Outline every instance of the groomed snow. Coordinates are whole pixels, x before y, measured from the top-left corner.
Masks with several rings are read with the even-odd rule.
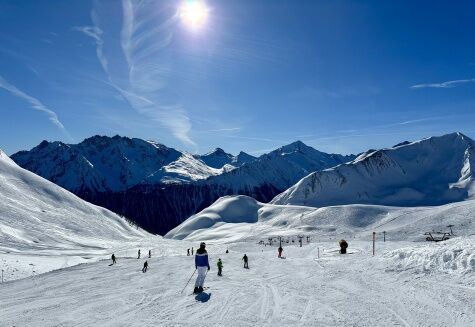
[[[401,247],[417,251],[418,245],[405,242],[377,242],[377,256],[371,256],[370,240],[360,241],[349,240],[349,255],[338,255],[336,240],[323,242],[314,237],[309,245],[305,243],[303,247],[284,245],[285,260],[276,258],[276,247],[258,245],[253,241],[228,244],[230,253],[225,254],[225,245],[210,245],[208,249],[212,267],[204,284],[210,288],[199,296],[191,295],[193,281],[181,292],[194,270],[193,257],[186,256],[186,246],[173,248],[182,252],[182,256],[167,256],[149,259],[149,272],[141,273],[143,260],[119,257],[116,265],[108,267],[108,261],[79,265],[30,278],[2,284],[0,295],[0,320],[4,326],[306,326],[473,326],[475,322],[474,298],[475,288],[473,273],[462,279],[459,274],[446,273],[435,268],[432,273],[419,273],[410,268],[396,270],[393,259],[384,254]],[[216,276],[216,260],[222,258],[224,264],[223,277]],[[245,252],[249,258],[250,269],[243,269],[241,258]],[[473,239],[466,239],[473,248]]]

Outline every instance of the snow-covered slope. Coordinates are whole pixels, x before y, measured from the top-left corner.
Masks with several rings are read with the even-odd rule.
[[[226,241],[273,235],[317,234],[321,237],[363,237],[367,238],[372,231],[387,231],[387,237],[393,240],[425,240],[424,233],[434,231],[448,231],[447,225],[454,225],[454,232],[458,235],[466,235],[475,234],[475,200],[471,200],[434,207],[411,207],[405,208],[374,205],[347,205],[318,208],[288,205],[277,205],[260,203],[249,197],[243,196],[227,196],[219,199],[212,205],[191,217],[165,235],[166,238],[194,240],[217,240]]]
[[[387,149],[366,152],[351,162],[329,169],[312,173],[284,192],[273,199],[272,203],[302,205],[319,207],[333,205],[359,203],[406,206],[429,205],[437,205],[471,198],[474,194],[473,171],[475,142],[459,132],[438,137],[433,137]]]
[[[318,151],[313,148],[306,145],[302,141],[297,141],[264,155],[253,161],[249,162],[238,168],[223,174],[208,179],[205,183],[224,186],[236,193],[247,191],[251,193],[253,189],[264,186],[270,186],[274,189],[283,190],[292,185],[296,181],[314,171],[329,168],[348,161],[354,159],[354,156],[344,156],[336,154],[329,154]]]
[[[219,169],[213,168],[187,153],[183,153],[178,159],[162,167],[157,171],[146,177],[141,183],[145,185],[180,183],[187,183],[205,179],[209,177],[221,174],[226,168]]]
[[[4,260],[10,256],[17,254],[25,257],[29,255],[48,257],[49,256],[62,257],[60,267],[67,259],[63,256],[71,256],[69,264],[84,261],[91,256],[109,254],[112,249],[119,249],[132,243],[144,241],[155,237],[131,225],[124,219],[106,209],[95,206],[82,200],[68,191],[18,166],[0,150],[0,251]],[[54,261],[54,259],[45,259],[45,261]]]
[[[384,252],[404,247],[406,252],[434,253],[437,247],[440,254],[458,249],[453,245],[446,248],[444,244],[433,244],[418,251],[419,244],[394,242],[378,243],[377,256],[371,256],[370,241],[350,241],[350,255],[337,255],[337,241],[325,242],[311,240],[310,244],[305,243],[303,247],[284,245],[285,260],[276,258],[276,246],[266,246],[248,242],[229,244],[229,254],[223,245],[207,246],[211,265],[205,281],[206,291],[198,295],[191,295],[195,276],[182,292],[194,269],[193,257],[186,256],[186,247],[181,255],[147,259],[149,264],[147,273],[140,272],[142,260],[119,258],[116,265],[108,267],[108,262],[100,262],[77,266],[26,279],[6,283],[1,286],[0,299],[0,324],[7,326],[37,327],[68,326],[176,326],[191,327],[220,326],[240,327],[261,326],[403,326],[439,327],[446,326],[466,327],[475,325],[474,285],[474,266],[465,274],[447,273],[436,268],[419,273],[409,266],[407,270],[394,269],[398,262],[384,256]],[[216,275],[216,262],[219,257],[224,262],[223,277]],[[249,269],[242,269],[242,257],[245,252],[249,258]],[[460,249],[473,250],[475,242],[473,237],[467,245],[461,244]]]

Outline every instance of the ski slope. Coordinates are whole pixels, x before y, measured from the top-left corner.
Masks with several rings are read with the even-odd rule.
[[[0,301],[0,321],[5,326],[295,326],[473,326],[475,322],[474,237],[454,239],[444,244],[427,244],[441,253],[458,253],[462,249],[466,249],[465,264],[468,269],[438,266],[423,271],[405,265],[399,266],[397,260],[403,252],[409,257],[413,250],[424,249],[418,244],[402,242],[377,242],[377,256],[371,256],[370,241],[349,241],[349,255],[338,255],[335,241],[327,242],[313,238],[312,243],[302,246],[284,246],[285,259],[276,258],[276,246],[262,246],[250,241],[228,244],[230,253],[225,255],[226,245],[210,245],[208,250],[212,268],[204,285],[210,288],[200,295],[192,295],[192,283],[181,293],[194,268],[193,256],[167,256],[149,259],[149,272],[141,273],[143,260],[119,257],[117,265],[109,266],[108,260],[71,267],[31,278],[1,284]],[[219,256],[224,262],[223,277],[216,276],[216,262]],[[245,252],[249,257],[250,269],[243,269],[241,259]],[[394,258],[393,249],[399,249],[398,255]]]

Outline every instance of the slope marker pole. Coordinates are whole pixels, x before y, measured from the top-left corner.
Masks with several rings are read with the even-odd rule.
[[[375,254],[375,238],[376,232],[373,231],[373,249],[372,253],[373,251],[373,257]]]

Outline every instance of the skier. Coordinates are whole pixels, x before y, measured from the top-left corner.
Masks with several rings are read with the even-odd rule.
[[[245,253],[242,259],[244,262],[244,268],[249,269],[248,262],[248,258],[246,254]]]
[[[146,261],[145,260],[142,271],[144,273],[147,271],[148,267],[148,262]]]
[[[226,254],[230,253],[229,252],[228,248],[226,251]]]
[[[199,293],[203,291],[203,286],[205,278],[207,273],[210,269],[210,267],[208,259],[208,255],[206,249],[205,250],[206,244],[202,241],[199,248],[196,252],[195,261],[195,267],[198,271],[198,275],[195,283],[195,287],[193,293]],[[192,251],[193,253],[193,249],[192,247]]]
[[[191,255],[195,254],[194,253],[194,248],[192,246],[191,251]]]
[[[141,250],[139,248],[138,253],[138,258],[136,259],[140,259],[141,254]]]
[[[149,250],[148,257],[151,258],[151,250]]]
[[[348,243],[344,240],[343,239],[339,241],[340,249],[340,254],[346,254],[346,250],[348,246]]]
[[[116,259],[115,254],[112,254],[111,258],[112,260],[112,265],[116,263]]]
[[[188,247],[187,252],[187,256],[190,256],[190,250]]]
[[[222,276],[222,272],[223,264],[220,258],[219,258],[217,263],[218,271],[218,276]]]
[[[278,258],[281,258],[282,256],[283,248],[280,246],[279,245],[278,252]]]

